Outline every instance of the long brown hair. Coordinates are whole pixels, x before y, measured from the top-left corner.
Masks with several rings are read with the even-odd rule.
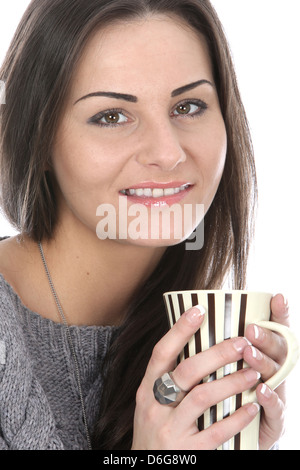
[[[141,381],[154,346],[168,328],[161,294],[167,290],[220,288],[231,269],[233,288],[245,288],[249,244],[252,237],[256,194],[256,177],[252,146],[245,112],[241,101],[228,45],[220,22],[209,0],[33,0],[24,15],[13,39],[0,73],[0,79],[6,81],[6,105],[0,107],[0,167],[2,206],[9,220],[21,233],[25,233],[36,241],[51,237],[56,223],[57,211],[53,182],[45,168],[51,157],[51,150],[60,118],[76,65],[92,32],[112,22],[146,16],[152,13],[177,15],[205,37],[209,48],[218,95],[227,133],[227,154],[224,172],[217,193],[204,221],[204,247],[199,251],[186,250],[184,243],[168,248],[156,269],[135,296],[123,325],[106,358],[106,378],[98,424],[93,437],[94,449],[130,449],[131,443],[136,391]]]

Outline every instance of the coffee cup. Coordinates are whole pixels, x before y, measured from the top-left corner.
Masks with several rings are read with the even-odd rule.
[[[287,357],[278,371],[264,383],[274,390],[284,381],[295,365],[299,356],[299,348],[297,339],[291,330],[285,326],[270,320],[271,314],[270,304],[273,294],[264,292],[255,292],[239,290],[188,290],[180,291],[166,292],[163,296],[170,327],[172,327],[184,312],[195,305],[202,305],[207,312],[200,328],[185,346],[178,359],[180,361],[199,353],[227,339],[245,335],[245,330],[249,324],[254,324],[273,331],[283,336],[287,343]],[[198,420],[199,431],[205,429],[214,423],[229,416],[240,407],[248,403],[257,401],[255,387],[240,394],[230,397],[222,402],[215,405],[206,411]],[[218,450],[258,450],[260,413],[256,417],[245,429],[221,446]],[[218,379],[248,366],[245,361],[241,360],[219,369],[201,380],[203,383]]]

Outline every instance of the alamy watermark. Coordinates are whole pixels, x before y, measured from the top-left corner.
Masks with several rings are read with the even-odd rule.
[[[6,104],[6,93],[5,82],[1,80],[0,81],[0,105],[2,104]]]
[[[97,208],[96,215],[101,218],[96,227],[96,232],[99,239],[140,240],[170,240],[180,242],[186,239],[185,250],[198,250],[202,248],[204,243],[204,204],[186,204],[182,205],[178,204],[159,206],[154,205],[148,206],[141,204],[128,204],[126,196],[120,196],[119,200],[118,215],[114,205],[110,204],[102,204]],[[196,228],[194,228],[195,221],[199,222]],[[190,234],[187,238],[186,234]]]

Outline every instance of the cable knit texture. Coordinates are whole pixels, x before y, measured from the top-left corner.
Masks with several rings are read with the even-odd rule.
[[[87,444],[77,383],[75,374],[74,361],[68,344],[65,326],[46,319],[26,308],[8,283],[0,276],[0,450],[80,450],[87,449]],[[113,336],[117,329],[112,327],[71,326],[70,331],[78,362],[89,428],[92,433],[100,407],[101,393],[103,385],[103,362]]]

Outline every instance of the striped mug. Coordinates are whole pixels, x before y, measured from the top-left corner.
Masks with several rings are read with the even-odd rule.
[[[270,303],[273,295],[269,293],[235,290],[231,291],[215,290],[195,290],[191,291],[182,291],[166,292],[163,296],[170,326],[171,328],[182,314],[191,307],[199,304],[205,307],[207,313],[201,327],[190,340],[181,353],[177,360],[181,361],[231,337],[244,336],[247,325],[253,323],[281,334],[287,340],[288,353],[285,361],[281,368],[265,383],[273,390],[282,383],[296,364],[299,354],[298,343],[295,336],[289,328],[270,320]],[[247,403],[256,401],[255,387],[242,393],[229,398],[207,410],[198,420],[198,426],[200,430],[205,429],[215,422],[220,420],[231,414],[240,407]],[[243,430],[229,441],[223,444],[218,450],[258,450],[260,413],[254,420]],[[203,378],[201,383],[221,378],[242,368],[247,366],[246,361],[241,360],[235,363],[229,364],[208,376]]]

